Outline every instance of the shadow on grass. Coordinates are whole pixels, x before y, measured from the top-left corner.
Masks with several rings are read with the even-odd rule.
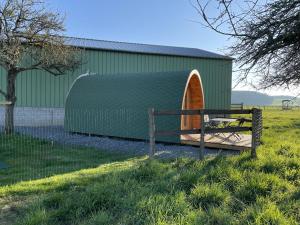
[[[21,181],[34,180],[88,168],[94,168],[100,165],[119,161],[123,161],[137,156],[134,152],[131,154],[127,152],[102,150],[96,149],[89,147],[80,147],[76,146],[72,147],[53,143],[53,142],[31,137],[27,135],[14,135],[8,136],[4,135],[0,136],[0,161],[4,163],[7,167],[0,170],[0,186],[13,184]],[[178,156],[171,150],[157,151],[157,157],[162,158],[175,158]],[[206,149],[206,154],[219,155],[235,154],[237,153],[227,151],[223,152],[219,152],[219,150]],[[189,150],[184,154],[180,154],[189,157],[193,157],[197,156],[198,152],[194,150]]]
[[[128,159],[134,157],[131,155],[121,153],[111,153],[107,151],[98,149],[77,147],[70,147],[54,144],[50,142],[28,137],[14,135],[12,136],[0,136],[0,161],[7,166],[0,169],[0,186],[12,184],[22,181],[39,179],[47,177],[79,170],[98,167],[100,165]]]

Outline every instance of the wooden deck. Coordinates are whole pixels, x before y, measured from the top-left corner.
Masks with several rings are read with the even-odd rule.
[[[223,133],[219,134],[206,134],[205,137],[205,147],[221,149],[224,149],[242,151],[247,150],[251,148],[251,135],[245,134],[240,134],[240,139],[238,139],[231,134],[229,133]],[[181,135],[181,142],[188,145],[199,146],[200,144],[200,134],[188,134],[186,135]]]

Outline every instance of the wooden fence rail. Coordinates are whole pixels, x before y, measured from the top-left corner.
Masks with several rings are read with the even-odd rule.
[[[232,103],[231,105],[231,109],[239,109],[243,110],[244,108],[244,104],[242,103]]]
[[[205,134],[209,134],[231,132],[237,132],[250,131],[252,132],[251,149],[251,155],[253,158],[257,158],[256,149],[259,146],[262,132],[262,110],[257,108],[249,109],[218,110],[205,109],[199,110],[178,110],[156,111],[152,108],[148,110],[149,118],[149,140],[150,144],[149,155],[152,158],[155,153],[155,136],[169,136],[191,134],[200,134],[200,141],[199,158],[202,159],[204,158],[204,149],[205,145],[204,138]],[[180,116],[183,115],[200,115],[201,127],[200,129],[184,130],[162,130],[158,131],[156,130],[155,119],[156,116]],[[205,127],[205,121],[204,119],[205,115],[232,115],[235,114],[252,114],[252,120],[246,119],[244,120],[248,122],[252,122],[252,125],[247,127],[235,127],[215,128]]]
[[[240,110],[242,109],[224,110],[214,110],[210,109],[196,110],[172,110],[154,111],[154,108],[153,111],[154,116],[168,116],[175,115],[173,116],[180,115],[201,115],[201,111],[202,113],[203,111],[204,115],[213,115],[230,114],[251,114],[253,110],[254,109],[246,109]]]
[[[231,132],[237,132],[248,131],[252,131],[252,127],[228,127],[226,128],[205,128],[205,132],[206,134]],[[155,136],[169,136],[176,135],[195,134],[199,134],[201,133],[201,129],[194,129],[190,130],[183,130],[165,131],[156,131],[154,132]]]

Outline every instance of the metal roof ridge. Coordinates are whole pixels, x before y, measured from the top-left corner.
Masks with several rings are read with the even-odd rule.
[[[90,38],[79,37],[69,36],[63,36],[64,38],[76,41],[92,41],[97,43],[98,42],[116,44],[120,44],[136,46],[140,46],[155,47],[160,48],[158,47],[164,48],[175,49],[200,51],[205,52],[208,54],[216,55],[215,56],[202,56],[203,58],[207,58],[224,59],[231,60],[235,59],[231,57],[230,56],[217,53],[198,48],[186,47],[181,46],[161,45],[156,44],[138,43],[133,42],[117,41],[113,41],[100,39]],[[128,50],[117,49],[109,48],[99,48],[91,46],[84,46],[87,48],[105,49],[109,50],[122,51],[130,51]],[[156,54],[179,55],[194,57],[201,57],[199,56],[192,56],[192,54],[188,55],[182,54],[176,53],[178,54],[165,53],[161,52]],[[153,54],[153,52],[146,52],[146,51],[143,53]],[[83,46],[78,46],[81,47],[85,47]],[[76,44],[73,45],[76,46]]]
[[[125,44],[142,45],[150,46],[161,47],[179,48],[182,48],[198,50],[209,52],[215,54],[219,54],[217,53],[216,53],[202,49],[198,48],[182,46],[164,45],[154,44],[142,43],[132,42],[109,40],[100,39],[90,38],[77,37],[71,36],[63,36],[66,38],[72,38],[81,40],[98,41],[105,42],[116,43]]]

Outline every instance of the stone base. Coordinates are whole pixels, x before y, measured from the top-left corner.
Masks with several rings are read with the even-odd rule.
[[[22,107],[15,107],[14,114],[14,120],[15,126],[31,126],[29,127],[36,126],[56,126],[63,125],[64,123],[64,108],[42,108]],[[2,106],[0,106],[0,126],[4,126],[4,118],[5,108]]]

